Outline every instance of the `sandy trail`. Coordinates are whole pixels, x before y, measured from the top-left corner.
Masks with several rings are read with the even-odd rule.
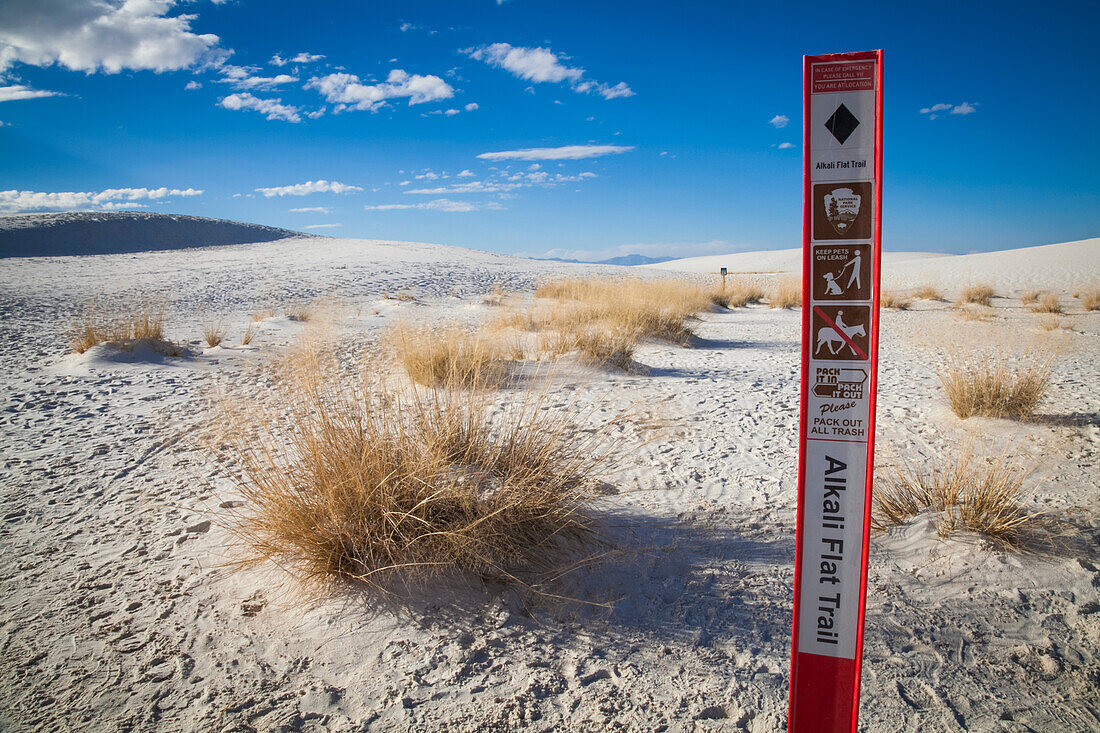
[[[196,341],[202,321],[220,314],[241,331],[252,309],[325,295],[342,300],[341,335],[366,342],[396,318],[474,318],[486,310],[479,299],[497,283],[523,291],[547,273],[600,271],[447,248],[335,240],[305,240],[177,252],[5,262],[0,267],[1,340],[0,442],[0,729],[338,730],[780,730],[786,717],[797,441],[798,313],[757,307],[703,315],[692,348],[648,343],[636,355],[648,372],[561,379],[561,395],[593,408],[595,420],[633,405],[654,432],[627,457],[608,502],[620,554],[570,580],[569,592],[594,600],[616,599],[615,610],[524,608],[512,596],[454,587],[452,607],[430,592],[396,616],[357,597],[303,606],[277,571],[234,571],[221,502],[230,494],[222,473],[190,439],[208,419],[204,401],[221,387],[244,392],[265,387],[264,364],[295,339],[302,325],[279,318],[264,322],[253,350],[218,349],[186,359],[119,361],[64,355],[63,331],[90,294],[171,290],[170,337]],[[1066,510],[1083,532],[1050,557],[1024,556],[991,550],[965,538],[942,543],[920,521],[873,540],[861,726],[868,731],[1088,731],[1100,729],[1100,571],[1097,460],[1100,449],[1100,314],[1074,315],[1052,392],[1036,421],[958,420],[944,407],[932,368],[930,343],[1008,333],[1046,340],[1037,315],[1002,297],[990,323],[960,323],[942,303],[883,315],[879,451],[949,455],[968,434],[993,447],[1015,444],[1036,462],[1034,508]],[[420,302],[386,301],[382,294],[407,291]]]

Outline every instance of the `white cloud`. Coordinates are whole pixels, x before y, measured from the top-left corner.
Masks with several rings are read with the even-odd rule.
[[[450,109],[447,109],[443,114],[447,116],[452,116],[460,114],[460,111],[457,109],[452,109],[454,108]]]
[[[316,54],[311,54],[303,52],[289,59],[285,59],[277,54],[270,59],[269,63],[274,66],[281,67],[291,63],[303,64],[308,63],[312,63],[324,59],[326,55]]]
[[[242,92],[229,95],[220,101],[218,105],[231,110],[245,110],[250,109],[264,114],[268,120],[283,120],[289,122],[296,123],[301,121],[300,110],[294,106],[282,104],[281,99],[261,99],[247,92]]]
[[[340,223],[330,223],[328,224],[318,224],[306,226],[303,228],[309,230],[317,229],[332,228],[340,227],[343,225]]]
[[[788,142],[783,142],[778,145],[778,149],[782,150],[785,149],[790,149],[796,147],[795,144]]]
[[[345,73],[336,73],[310,79],[304,88],[317,90],[328,102],[339,105],[337,111],[347,108],[361,110],[378,111],[389,99],[408,98],[410,105],[436,101],[453,97],[454,89],[438,76],[409,74],[400,69],[394,69],[389,74],[386,82],[368,85],[360,83],[359,76]]]
[[[299,208],[293,208],[288,211],[294,213],[316,213],[331,214],[333,210],[329,207],[303,207]]]
[[[469,170],[465,169],[458,173],[456,177],[461,178],[470,177],[474,177],[476,174]]]
[[[789,122],[789,117],[782,115],[776,115],[767,123],[778,129],[786,127]]]
[[[130,207],[139,206],[135,204],[119,204],[120,201],[159,200],[171,196],[191,197],[201,195],[204,191],[191,188],[185,189],[170,189],[166,187],[154,188],[130,188],[108,189],[98,192],[44,192],[9,190],[0,192],[0,213],[12,213],[29,211],[87,209],[92,208],[108,210],[125,206]]]
[[[948,112],[954,115],[968,115],[977,111],[978,103],[974,103],[962,102],[961,104],[955,105],[947,103],[939,103],[919,110],[921,115],[928,115],[928,119],[933,120],[940,116],[940,112]]]
[[[527,171],[513,173],[507,170],[498,171],[494,180],[471,181],[433,188],[412,189],[402,192],[406,194],[435,195],[455,195],[489,193],[494,194],[506,194],[517,189],[537,186],[547,188],[571,182],[578,182],[597,177],[596,173],[584,172],[574,175],[569,175],[560,173],[554,174],[541,170]]]
[[[199,82],[195,81],[189,81],[185,86],[185,90],[194,90],[201,89],[203,85]]]
[[[522,79],[539,83],[568,81],[579,82],[584,73],[584,69],[567,67],[560,62],[558,56],[547,48],[514,47],[506,43],[495,43],[490,45],[464,51],[472,58],[503,69]]]
[[[288,186],[253,189],[258,193],[262,193],[265,197],[284,196],[290,195],[301,196],[314,193],[329,192],[337,194],[359,192],[363,191],[361,187],[343,184],[335,181],[317,180]]]
[[[407,190],[402,193],[409,194],[434,195],[446,194],[501,193],[524,187],[524,183],[499,183],[480,181],[473,181],[467,183],[455,184],[443,187]]]
[[[504,207],[496,202],[487,202],[480,204],[462,201],[458,201],[443,198],[425,202],[410,204],[392,204],[370,205],[364,207],[365,210],[374,211],[407,210],[427,210],[462,213],[480,210],[500,210]]]
[[[56,96],[63,96],[57,92],[32,89],[23,85],[12,85],[8,86],[0,86],[0,102],[23,100],[49,97]]]
[[[152,70],[158,72],[184,69],[215,57],[220,38],[212,34],[195,34],[190,27],[196,15],[184,14],[167,17],[177,0],[29,0],[0,3],[0,73],[17,63],[41,66],[57,65],[76,71],[116,73],[126,70]]]
[[[465,105],[464,109],[468,112],[477,110],[479,107],[478,103],[474,102]]]
[[[237,90],[249,90],[254,89],[270,91],[281,85],[297,82],[299,78],[285,74],[279,74],[273,77],[256,76],[257,68],[224,64],[217,68],[224,78],[219,81],[232,85]]]
[[[532,148],[516,150],[483,153],[478,155],[479,159],[494,161],[505,160],[573,160],[597,157],[613,154],[620,154],[634,150],[634,146],[594,145],[574,145],[554,148]]]
[[[104,211],[109,211],[128,210],[138,208],[149,208],[146,204],[127,203],[119,202],[110,202],[99,205],[97,209]]]
[[[549,48],[516,47],[506,43],[495,43],[491,45],[465,49],[461,51],[476,60],[482,61],[491,66],[504,69],[521,79],[537,83],[554,83],[569,82],[575,92],[582,93],[595,93],[607,99],[633,96],[634,93],[624,81],[613,86],[592,80],[584,80],[584,68],[566,66],[561,60],[566,57],[557,55]]]

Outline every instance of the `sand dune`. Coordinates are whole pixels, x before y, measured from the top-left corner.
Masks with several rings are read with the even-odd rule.
[[[259,225],[200,217],[139,212],[72,212],[53,214],[21,214],[0,216],[0,258],[124,253],[270,241],[291,237],[304,236],[297,232]]]
[[[987,283],[1007,292],[1038,288],[1072,289],[1100,280],[1100,237],[1072,242],[964,255],[947,255],[923,252],[884,252],[881,275],[886,288],[907,288],[930,284],[951,290],[978,283]],[[682,259],[641,267],[679,272],[715,273],[725,266],[730,273],[801,273],[802,249],[785,250],[750,252]]]
[[[760,307],[701,314],[691,348],[650,341],[636,351],[640,372],[565,372],[546,406],[577,405],[604,419],[630,408],[639,426],[606,498],[612,556],[563,580],[570,596],[614,603],[614,611],[527,605],[477,581],[429,590],[399,614],[353,594],[310,603],[295,595],[278,568],[243,570],[233,566],[232,489],[195,436],[211,423],[210,399],[222,394],[253,398],[274,389],[272,363],[308,329],[344,346],[339,353],[356,357],[395,321],[474,321],[497,311],[482,299],[499,284],[523,300],[544,276],[601,274],[666,276],[669,270],[569,265],[428,244],[299,237],[263,243],[129,254],[6,259],[0,265],[0,307],[5,315],[0,352],[0,729],[539,731],[782,731],[786,717],[795,525],[800,313]],[[872,540],[861,727],[869,731],[1098,730],[1095,682],[1100,674],[1100,560],[1097,556],[1100,434],[1100,313],[1072,309],[1073,332],[1047,335],[1035,314],[1001,299],[991,322],[959,322],[946,304],[922,302],[911,311],[883,313],[878,441],[881,459],[951,456],[968,437],[994,453],[1016,445],[1033,472],[1028,507],[1069,516],[1082,531],[1057,552],[1041,556],[1006,552],[966,536],[943,541],[922,521]],[[945,406],[933,369],[934,349],[950,338],[973,341],[1004,337],[1059,340],[1065,347],[1050,395],[1033,422],[956,418]],[[89,297],[131,297],[161,293],[169,303],[167,337],[189,347],[189,357],[66,351],[67,332]],[[945,284],[972,277],[1002,286],[1060,287],[1070,275],[1096,278],[1097,240],[1001,253],[887,263],[900,276],[942,272]],[[200,326],[221,317],[230,330],[225,346],[203,349]],[[772,271],[787,253],[738,254],[738,268]],[[316,299],[320,327],[287,319],[287,306]],[[272,309],[247,349],[238,345],[253,310]]]
[[[712,255],[674,260],[639,266],[648,269],[659,269],[679,272],[702,273],[718,273],[722,267],[726,267],[729,273],[761,273],[800,272],[802,265],[802,248],[780,250],[741,252],[724,255]],[[919,252],[898,252],[885,254],[885,264],[906,262],[930,258],[943,258],[942,254]]]

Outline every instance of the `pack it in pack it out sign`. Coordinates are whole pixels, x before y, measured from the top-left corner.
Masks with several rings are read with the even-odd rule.
[[[814,383],[813,394],[818,397],[836,400],[863,400],[868,375],[866,370],[858,368],[827,366],[815,366],[813,379]]]

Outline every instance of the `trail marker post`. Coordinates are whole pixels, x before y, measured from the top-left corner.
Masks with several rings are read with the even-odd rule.
[[[727,267],[721,267],[720,270],[720,274],[722,278],[722,291],[724,294],[726,287]]]
[[[881,245],[883,50],[804,57],[803,303],[799,467],[791,680],[788,730],[792,733],[847,733],[856,731],[859,701],[874,444]]]

